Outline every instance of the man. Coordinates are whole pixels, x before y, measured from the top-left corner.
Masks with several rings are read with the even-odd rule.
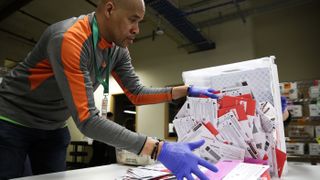
[[[176,175],[178,179],[192,179],[191,172],[202,179],[207,179],[203,173],[199,170],[198,165],[202,165],[213,171],[218,171],[215,167],[192,153],[193,149],[200,147],[205,141],[200,141],[192,143],[174,143],[162,142],[128,130],[112,121],[106,121],[99,113],[94,103],[93,92],[101,83],[108,93],[108,79],[109,71],[120,85],[127,96],[136,105],[156,103],[170,101],[187,95],[194,96],[206,95],[214,97],[214,95],[206,90],[183,86],[170,88],[147,88],[141,85],[131,65],[131,60],[127,46],[133,43],[134,38],[139,32],[139,22],[143,19],[145,12],[145,6],[143,0],[101,0],[95,13],[72,18],[51,25],[43,34],[34,48],[27,56],[24,61],[12,70],[3,80],[0,86],[0,179],[7,179],[21,176],[26,155],[30,158],[33,175],[65,170],[66,149],[71,139],[66,125],[66,121],[70,115],[79,129],[84,135],[99,141],[139,154],[151,155],[154,159],[158,159]]]

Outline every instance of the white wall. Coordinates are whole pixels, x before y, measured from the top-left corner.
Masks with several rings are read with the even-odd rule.
[[[137,109],[137,123],[136,128],[137,126],[137,132],[143,133],[144,134],[148,136],[160,138],[164,138],[164,123],[165,105],[166,104],[163,103],[154,105],[138,106]]]
[[[182,84],[181,73],[184,71],[234,62],[240,60],[250,59],[254,57],[253,52],[253,46],[251,34],[251,25],[250,21],[246,24],[242,24],[240,20],[226,23],[214,27],[210,29],[211,38],[216,42],[217,49],[192,54],[188,54],[184,49],[177,49],[178,45],[166,36],[162,36],[158,38],[153,42],[149,39],[135,44],[130,47],[131,55],[133,59],[133,64],[137,71],[143,76],[142,81],[149,86],[161,86],[173,84]]]
[[[259,15],[253,18],[254,30],[254,41],[256,52],[255,50],[256,55],[261,56],[272,54],[277,57],[276,62],[278,66],[280,81],[292,81],[299,80],[320,79],[320,73],[319,45],[320,39],[320,1],[313,1],[312,3],[308,3],[304,5],[298,6],[270,12]]]

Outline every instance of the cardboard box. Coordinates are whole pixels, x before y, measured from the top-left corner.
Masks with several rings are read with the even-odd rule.
[[[309,113],[310,117],[316,117],[320,116],[320,108],[316,105],[318,104],[309,104]]]
[[[296,155],[304,155],[305,153],[304,148],[305,144],[303,143],[293,143],[287,142],[286,145],[287,154]]]
[[[320,96],[319,94],[320,90],[319,87],[320,89],[319,85],[315,86],[311,86],[309,89],[309,97],[312,98],[316,98]]]
[[[154,162],[155,161],[151,159],[150,156],[144,155],[137,155],[131,152],[125,150],[119,149],[117,147],[116,151],[116,155],[117,163],[131,165],[144,165],[153,164]]]
[[[320,155],[320,144],[314,143],[309,143],[309,154],[312,155]]]
[[[290,99],[297,99],[298,97],[298,95],[297,82],[282,82],[284,83],[280,83],[280,90],[281,94],[289,98]]]
[[[302,105],[288,105],[287,107],[289,112],[291,113],[292,117],[301,117],[303,116]]]
[[[314,136],[314,126],[306,125],[289,125],[288,128],[288,136],[290,137],[307,138],[313,138]]]

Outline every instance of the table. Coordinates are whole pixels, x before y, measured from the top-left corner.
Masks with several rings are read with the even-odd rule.
[[[72,170],[62,172],[39,175],[13,179],[16,180],[113,180],[118,177],[120,177],[126,173],[127,169],[131,168],[133,166],[129,166],[117,164],[113,164],[109,165],[101,166]]]
[[[127,169],[131,168],[133,166],[129,166],[117,164],[107,165],[103,166],[88,168],[79,169],[55,173],[40,175],[21,178],[17,178],[14,180],[73,180],[113,180],[120,177],[126,173]],[[280,179],[287,180],[315,180],[320,178],[320,166],[306,165],[298,165],[288,162],[288,171],[286,175]],[[280,178],[272,178],[276,180]]]

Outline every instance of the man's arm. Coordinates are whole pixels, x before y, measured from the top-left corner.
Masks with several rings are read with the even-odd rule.
[[[172,90],[172,99],[176,100],[177,99],[187,96],[187,94],[188,86],[175,86],[177,87],[173,87]]]
[[[215,90],[211,88],[200,88],[193,86],[187,86],[183,85],[185,86],[179,86],[173,87],[172,92],[172,99],[178,99],[182,97],[187,96],[187,95],[191,97],[201,97],[217,99],[220,98],[215,94]]]

